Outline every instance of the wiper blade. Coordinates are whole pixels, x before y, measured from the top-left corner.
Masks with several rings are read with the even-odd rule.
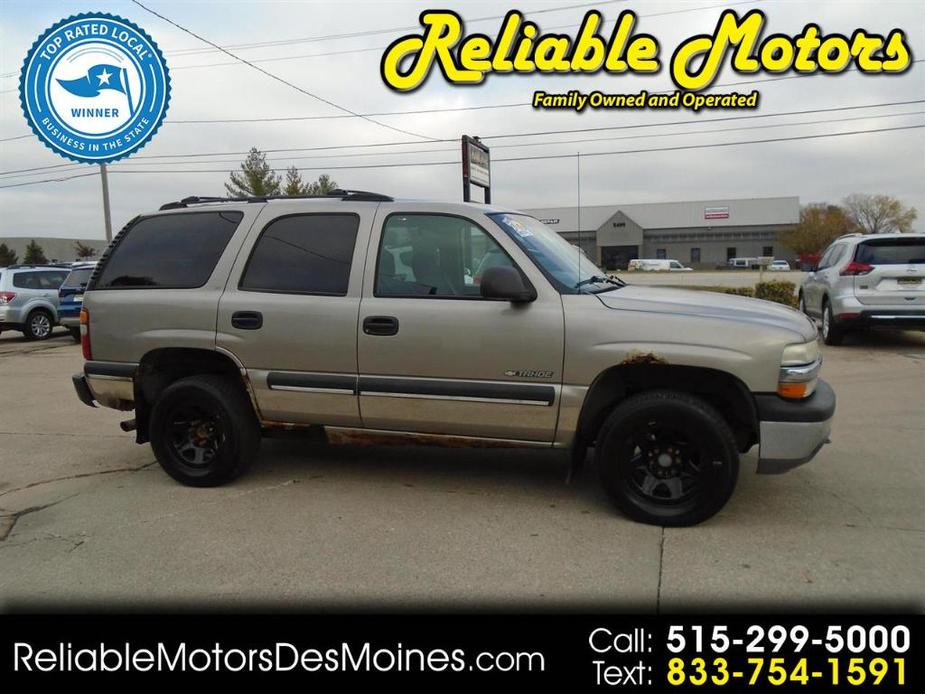
[[[619,286],[625,286],[625,282],[619,278],[607,276],[598,276],[594,275],[578,282],[574,287],[575,289],[579,289],[584,286],[591,284],[613,284]]]

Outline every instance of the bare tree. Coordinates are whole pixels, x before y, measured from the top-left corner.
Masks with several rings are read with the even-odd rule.
[[[898,199],[888,195],[855,193],[846,197],[843,202],[844,209],[853,226],[863,233],[869,234],[911,231],[913,222],[917,219],[917,210],[913,207],[907,207]]]

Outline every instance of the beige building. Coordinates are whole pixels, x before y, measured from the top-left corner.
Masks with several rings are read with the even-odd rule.
[[[673,258],[691,267],[710,268],[726,264],[729,258],[770,256],[795,262],[795,254],[783,246],[779,238],[780,232],[793,228],[799,221],[799,197],[758,198],[595,206],[581,207],[539,208],[524,210],[559,232],[571,242],[581,246],[587,254],[607,269],[625,269],[630,259],[638,258]]]
[[[53,237],[35,237],[34,240],[40,245],[48,261],[69,262],[78,260],[76,253],[75,246],[78,239]],[[0,237],[0,243],[5,244],[18,255],[19,262],[23,262],[27,245],[33,240],[31,237]],[[79,239],[81,243],[96,250],[96,255],[93,259],[98,258],[107,245],[106,240],[97,240]]]

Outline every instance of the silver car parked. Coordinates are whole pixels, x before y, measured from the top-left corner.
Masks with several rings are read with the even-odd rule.
[[[839,345],[848,331],[882,327],[925,329],[925,234],[848,234],[837,239],[824,251],[818,264],[804,279],[799,294],[800,309],[809,316],[821,318],[823,340],[830,345]]]
[[[12,329],[19,330],[28,338],[34,340],[43,340],[48,338],[58,321],[58,289],[70,272],[65,266],[45,265],[19,265],[0,268],[0,331]]]

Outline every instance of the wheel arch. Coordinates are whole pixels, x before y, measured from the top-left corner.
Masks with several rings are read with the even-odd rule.
[[[172,383],[183,378],[196,375],[213,374],[225,376],[239,384],[247,394],[258,418],[259,414],[251,385],[242,364],[232,355],[222,350],[202,348],[185,348],[170,347],[151,350],[144,355],[139,363],[134,380],[136,423],[136,439],[139,444],[148,441],[148,422],[151,408],[163,390]]]
[[[717,409],[733,430],[740,452],[745,452],[758,441],[759,432],[757,408],[752,394],[741,380],[727,372],[710,368],[665,364],[640,364],[636,365],[616,365],[600,373],[592,384],[585,398],[580,412],[576,438],[587,444],[593,444],[607,415],[619,402],[632,395],[649,390],[668,389],[687,393],[701,397]]]

